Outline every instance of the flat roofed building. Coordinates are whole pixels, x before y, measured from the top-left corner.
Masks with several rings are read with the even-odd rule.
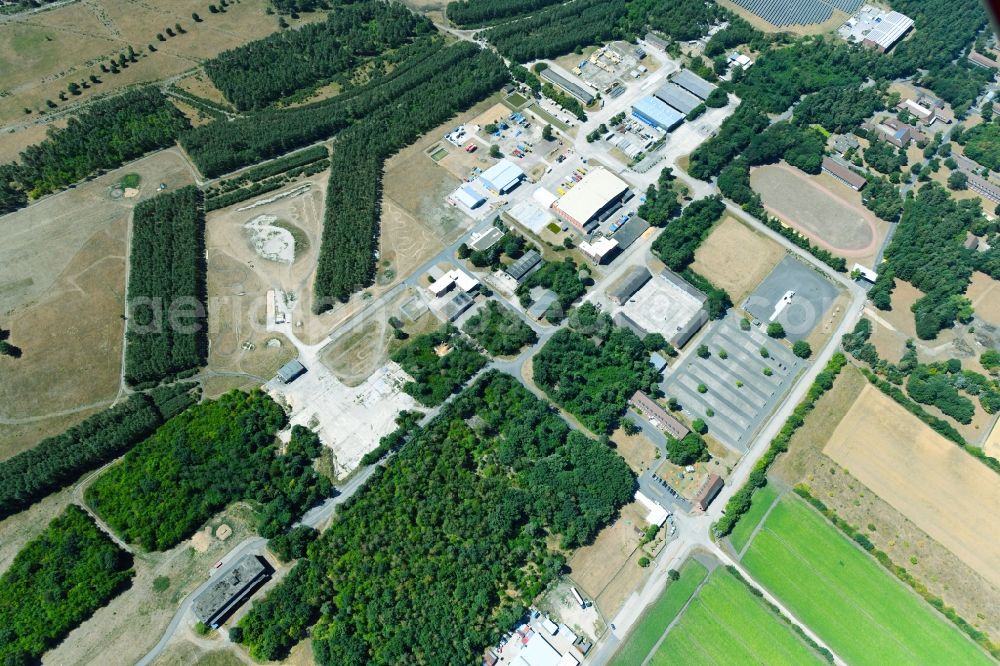
[[[292,360],[287,363],[278,370],[277,377],[285,384],[290,383],[306,372],[306,368],[297,360]]]
[[[602,263],[612,252],[618,248],[618,242],[611,238],[601,238],[594,241],[593,243],[586,241],[581,242],[578,247],[583,254],[593,261],[598,264]]]
[[[521,180],[525,177],[525,173],[516,165],[508,160],[504,159],[482,173],[479,177],[480,182],[490,190],[502,194],[511,190],[519,184]]]
[[[650,226],[648,222],[642,218],[634,216],[610,236],[617,241],[620,248],[626,249],[638,239]]]
[[[630,404],[636,409],[649,418],[656,421],[659,428],[676,439],[681,439],[689,434],[690,430],[682,423],[663,408],[650,397],[642,391],[636,391],[630,399]]]
[[[546,209],[551,207],[558,199],[558,195],[543,187],[538,187],[533,193],[533,199]]]
[[[452,195],[453,199],[470,209],[474,209],[486,202],[486,198],[474,189],[468,184],[466,184],[456,190]]]
[[[584,87],[553,71],[551,67],[543,69],[540,74],[541,78],[580,100],[585,105],[591,104],[595,99],[594,95]]]
[[[628,184],[605,168],[595,168],[589,172],[570,190],[552,206],[557,213],[579,229],[586,229],[590,222],[622,200],[628,191]]]
[[[671,77],[670,81],[681,87],[703,100],[708,98],[707,97],[718,87],[707,81],[688,69],[684,68]]]
[[[665,268],[626,300],[620,303],[625,314],[647,333],[659,332],[676,348],[683,347],[708,320],[708,313],[705,306],[707,298],[703,293],[691,285],[680,276]]]
[[[246,555],[238,561],[235,567],[202,592],[194,601],[192,607],[197,619],[212,628],[218,628],[232,612],[248,599],[251,594],[269,577],[272,569],[261,556],[254,555]]]
[[[608,291],[608,296],[612,302],[618,305],[622,305],[650,280],[652,276],[648,269],[644,266],[634,266],[613,286]]]
[[[472,235],[469,240],[468,247],[474,251],[483,251],[489,249],[499,241],[503,236],[503,232],[491,225],[489,228],[481,232]]]
[[[830,174],[856,191],[860,190],[865,186],[867,182],[865,178],[851,170],[846,164],[830,157],[824,157],[822,161],[822,170]]]
[[[446,273],[429,285],[428,289],[436,296],[440,296],[448,291],[453,287],[457,287],[459,291],[466,293],[475,290],[479,285],[479,281],[458,268],[454,268]]]
[[[542,262],[541,256],[536,250],[531,249],[507,267],[505,271],[510,276],[519,283]]]
[[[724,486],[723,480],[717,475],[713,473],[708,478],[702,488],[692,501],[696,509],[703,511],[708,507]]]
[[[1000,187],[972,172],[966,172],[967,178],[967,185],[969,189],[987,198],[996,203],[1000,203]]]
[[[673,83],[667,83],[655,91],[654,96],[686,116],[690,112],[702,103],[700,98],[681,87]]]
[[[437,308],[443,318],[448,321],[454,321],[462,314],[472,306],[474,302],[473,298],[466,292],[458,291],[450,298],[441,299],[442,301]]]
[[[653,96],[646,96],[635,102],[632,107],[632,115],[643,123],[669,132],[683,122],[684,115],[661,100]]]
[[[875,271],[864,266],[856,262],[852,269],[852,272],[857,271],[863,279],[873,284],[877,280],[878,275]]]
[[[880,52],[885,52],[891,49],[914,25],[914,20],[896,11],[891,11],[883,17],[879,23],[868,34],[862,43],[866,46],[877,48]]]

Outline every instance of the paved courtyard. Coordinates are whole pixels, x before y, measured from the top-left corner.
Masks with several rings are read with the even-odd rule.
[[[692,353],[678,366],[668,372],[662,386],[666,397],[676,397],[688,419],[702,418],[708,426],[710,434],[725,445],[739,452],[744,452],[755,434],[789,389],[795,377],[804,365],[782,342],[769,338],[757,327],[742,332],[739,325],[740,317],[733,310],[722,320],[713,322],[710,329],[700,342],[710,349],[710,357],[703,359]],[[761,347],[768,349],[769,358],[761,357]],[[698,393],[698,384],[704,384],[708,392]],[[771,368],[771,377],[764,374],[764,368]],[[720,350],[726,351],[727,359],[720,358]],[[713,416],[707,416],[709,410],[715,411]]]
[[[838,294],[837,288],[818,272],[793,258],[786,256],[748,297],[742,308],[765,326],[773,320],[782,324],[788,338],[791,342],[806,338],[830,308]],[[789,304],[778,312],[777,307],[785,294],[790,291],[795,291]]]

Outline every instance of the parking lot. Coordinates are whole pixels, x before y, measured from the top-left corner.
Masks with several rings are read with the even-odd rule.
[[[818,272],[793,258],[786,256],[748,297],[742,306],[744,310],[765,326],[773,320],[781,323],[789,340],[793,342],[807,337],[831,307],[838,294],[836,287]],[[794,292],[788,304],[782,308],[780,304],[787,292]]]
[[[665,395],[677,399],[685,415],[691,420],[701,418],[708,426],[710,434],[725,445],[739,452],[745,451],[755,433],[784,396],[805,363],[793,355],[784,343],[767,337],[759,328],[753,327],[748,331],[741,330],[739,316],[732,310],[725,319],[715,322],[700,342],[708,347],[711,355],[703,359],[693,353],[667,375],[662,385]],[[767,349],[769,357],[764,359],[760,352],[761,348]],[[704,393],[698,392],[699,384],[707,389]],[[765,374],[765,368],[770,370],[770,376]],[[724,351],[725,359],[719,354]]]

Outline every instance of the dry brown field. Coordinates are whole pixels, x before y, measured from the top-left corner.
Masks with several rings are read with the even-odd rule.
[[[852,260],[870,264],[873,260],[882,239],[888,231],[888,223],[878,219],[861,204],[860,195],[827,174],[811,176],[783,163],[755,168],[751,174],[752,187],[760,194],[767,209],[784,223],[803,233],[821,247]]]
[[[219,645],[212,649],[208,650],[187,640],[172,642],[164,652],[153,662],[153,666],[240,666],[254,663],[247,657],[245,662],[241,655],[241,651],[234,649],[225,649],[223,645]],[[219,643],[218,639],[212,642]]]
[[[342,383],[350,387],[360,386],[376,370],[385,362],[388,338],[391,334],[389,326],[383,317],[371,317],[357,328],[324,349],[320,359]]]
[[[1000,282],[991,278],[985,274],[978,271],[973,273],[972,280],[965,294],[971,301],[977,315],[983,319],[994,324],[1000,325]]]
[[[618,520],[602,530],[592,544],[579,548],[568,561],[571,576],[584,596],[594,600],[603,617],[614,617],[623,604],[626,597],[637,587],[648,571],[640,567],[636,563],[642,552],[638,547],[643,531],[647,525],[645,519],[646,509],[636,501],[622,508]]]
[[[869,385],[862,392],[824,448],[824,452],[882,498],[995,585],[1000,585],[1000,569],[996,565],[1000,558],[1000,515],[994,510],[1000,503],[1000,485],[993,471],[930,429],[890,398]]]
[[[933,593],[955,608],[966,619],[995,638],[1000,632],[1000,589],[970,567],[953,553],[933,539],[915,523],[853,476],[865,455],[860,455],[852,463],[849,472],[825,455],[823,449],[842,422],[847,423],[845,416],[869,384],[853,366],[848,365],[841,373],[831,390],[823,396],[792,439],[788,453],[781,455],[772,469],[771,475],[784,485],[806,483],[813,493],[844,519],[861,529],[878,548],[888,553],[894,562],[910,571]],[[951,448],[977,465],[982,465],[948,443]],[[870,439],[865,432],[858,445],[865,445]]]
[[[0,99],[0,123],[16,123],[38,118],[37,112],[46,108],[45,99],[53,99],[63,110],[77,103],[127,86],[165,79],[192,69],[222,51],[265,36],[278,29],[276,18],[265,14],[268,0],[243,0],[228,7],[224,13],[211,14],[202,0],[175,0],[169,3],[151,3],[126,0],[96,0],[66,4],[58,8],[25,16],[0,19],[0,89],[11,93]],[[126,50],[130,44],[141,58],[116,75],[101,73],[100,64]],[[103,83],[92,85],[78,96],[68,96],[68,103],[58,102],[58,95],[71,82],[85,80],[92,74],[97,75]],[[161,43],[155,35],[180,22],[184,32]],[[294,24],[323,19],[322,13],[302,15]],[[196,23],[190,15],[198,12],[203,22]],[[149,52],[147,44],[153,44],[157,52]],[[23,113],[24,107],[33,110],[30,116]]]
[[[770,272],[784,255],[784,250],[777,243],[756,232],[730,216],[726,216],[696,251],[692,268],[729,293],[734,303],[742,303],[746,297]]]
[[[199,70],[194,73],[179,80],[176,84],[177,88],[190,94],[216,103],[224,107],[233,108],[228,101],[203,70]]]
[[[4,266],[0,286],[0,311],[14,343],[24,350],[21,359],[0,358],[0,417],[13,420],[51,416],[60,418],[32,422],[12,443],[5,439],[0,456],[5,457],[33,444],[25,435],[30,432],[38,438],[56,433],[87,415],[85,409],[109,403],[118,395],[121,365],[127,220],[135,203],[154,194],[156,183],[166,182],[171,189],[193,182],[189,166],[176,151],[163,151],[0,218],[0,234],[7,240],[0,249],[0,266]],[[143,176],[137,199],[111,198],[110,190],[126,172]],[[71,412],[78,418],[63,418]]]
[[[627,435],[623,429],[619,428],[612,433],[610,439],[614,444],[619,455],[627,462],[629,466],[636,474],[640,474],[656,464],[657,452],[656,446],[641,432],[635,435]]]
[[[983,449],[984,453],[992,457],[1000,459],[1000,419],[994,425],[984,442]]]

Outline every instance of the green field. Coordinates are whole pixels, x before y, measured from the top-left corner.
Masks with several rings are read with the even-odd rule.
[[[753,495],[750,509],[737,523],[730,535],[730,540],[736,552],[740,553],[749,540],[750,536],[778,495],[778,491],[771,485],[767,485],[756,490]]]
[[[641,663],[652,650],[666,628],[676,616],[708,574],[707,569],[697,561],[689,558],[680,569],[680,579],[669,584],[661,595],[650,607],[619,649],[612,660],[611,666],[634,666]]]
[[[757,534],[742,561],[754,578],[785,604],[796,617],[819,635],[834,652],[850,664],[988,664],[993,662],[980,649],[869,556],[842,535],[819,514],[795,496],[785,495],[769,514],[763,529]]]
[[[745,584],[723,567],[715,570],[686,609],[683,615],[670,631],[649,663],[653,666],[680,664],[685,666],[727,664],[741,664],[762,663],[772,665],[786,664],[792,666],[811,664],[819,665],[827,663],[792,631],[791,627],[750,591]]]

